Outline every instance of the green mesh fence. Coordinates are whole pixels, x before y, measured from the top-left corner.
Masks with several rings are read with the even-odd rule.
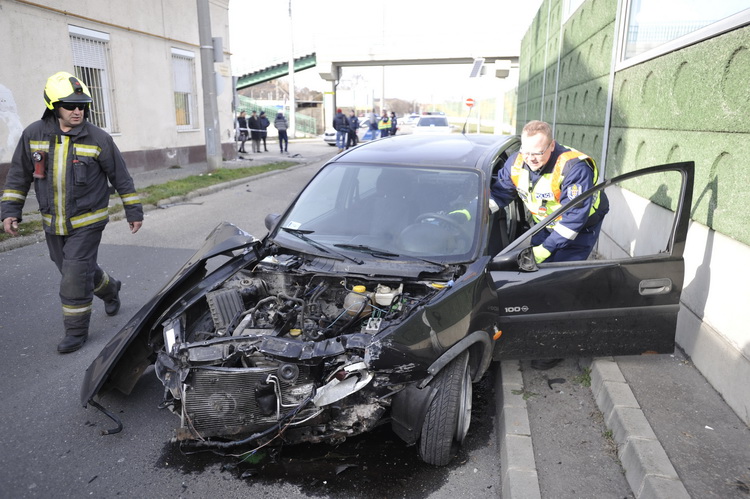
[[[265,112],[272,124],[279,109],[275,106],[266,106],[259,104],[256,100],[245,96],[239,95],[239,103],[236,112],[244,111],[249,115],[252,111],[261,112]],[[295,113],[295,123],[297,132],[314,135],[316,135],[317,125],[315,118],[299,113]]]

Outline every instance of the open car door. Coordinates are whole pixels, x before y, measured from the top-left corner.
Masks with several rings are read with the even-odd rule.
[[[677,320],[684,275],[683,253],[689,224],[694,178],[694,162],[682,162],[652,167],[628,173],[600,183],[530,229],[505,248],[488,266],[496,289],[499,314],[498,327],[503,334],[495,344],[494,359],[555,358],[673,352]],[[608,197],[611,207],[604,221],[597,246],[589,260],[535,264],[530,245],[531,237],[560,215],[602,189]]]

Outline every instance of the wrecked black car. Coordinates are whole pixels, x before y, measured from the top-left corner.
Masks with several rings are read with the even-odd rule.
[[[453,135],[449,137],[406,136],[368,143],[338,155],[321,168],[283,214],[266,217],[267,235],[260,240],[227,223],[219,225],[172,279],[118,332],[86,371],[80,400],[103,411],[122,427],[118,418],[102,404],[100,395],[112,388],[127,394],[150,365],[165,388],[162,404],[180,416],[175,438],[193,449],[249,449],[270,443],[337,442],[387,423],[407,445],[416,444],[421,459],[433,465],[447,465],[466,435],[471,423],[472,383],[479,380],[494,360],[672,352],[684,271],[683,258],[693,183],[692,163],[678,163],[643,169],[604,181],[530,229],[520,202],[498,211],[490,201],[490,182],[505,160],[520,147],[519,137]],[[579,262],[535,264],[529,238],[564,211],[605,188],[611,207],[595,258]]]

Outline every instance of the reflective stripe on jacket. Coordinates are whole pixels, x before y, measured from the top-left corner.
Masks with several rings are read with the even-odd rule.
[[[519,195],[536,222],[541,220],[561,206],[561,186],[566,165],[582,161],[587,163],[593,170],[593,180],[592,185],[596,184],[598,177],[598,172],[595,161],[588,156],[571,148],[567,148],[568,150],[559,155],[551,171],[542,174],[535,184],[531,185],[529,171],[524,166],[523,156],[519,153],[511,168],[511,179],[516,188]],[[589,216],[596,212],[599,205],[599,197],[597,193],[589,212]],[[579,193],[569,193],[571,198],[576,197]],[[559,219],[548,226],[554,228]],[[574,238],[575,234],[569,234],[566,238],[570,239]]]
[[[3,219],[10,216],[21,220],[23,206],[33,181],[45,231],[57,235],[68,235],[72,229],[108,222],[109,182],[113,185],[121,198],[128,221],[143,221],[143,210],[131,176],[119,151],[108,133],[86,121],[67,133],[61,132],[54,116],[46,113],[44,118],[32,124],[25,129],[15,150],[0,203]],[[34,166],[31,155],[35,152],[46,153],[45,178],[33,178]]]

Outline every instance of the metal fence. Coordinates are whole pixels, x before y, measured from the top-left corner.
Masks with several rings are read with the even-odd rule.
[[[249,115],[252,111],[261,112],[265,112],[272,124],[280,108],[274,106],[268,106],[261,104],[256,100],[245,96],[239,95],[236,113],[244,111]],[[295,113],[295,118],[296,132],[311,135],[317,135],[317,120],[313,117],[299,113]]]

